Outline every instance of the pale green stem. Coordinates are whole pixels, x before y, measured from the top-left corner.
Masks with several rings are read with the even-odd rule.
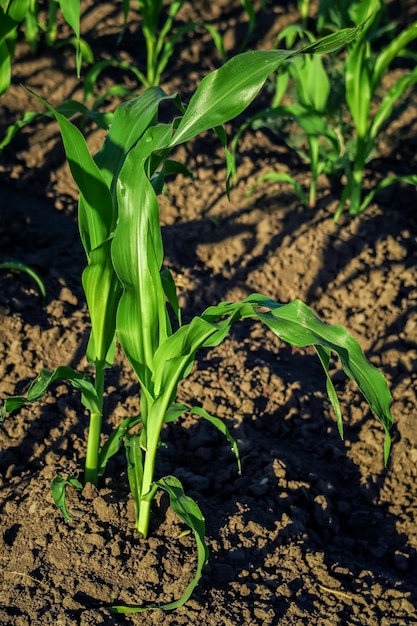
[[[319,148],[318,137],[314,136],[309,136],[308,139],[310,157],[311,173],[311,179],[309,193],[309,207],[314,208],[316,204],[316,183],[318,175],[319,152]]]
[[[354,215],[359,213],[361,203],[363,179],[364,173],[365,163],[367,155],[366,150],[366,142],[364,137],[358,137],[357,142],[355,159],[353,164],[351,192],[350,199],[350,208],[349,212]]]
[[[147,87],[155,86],[155,50],[156,42],[155,37],[148,32],[143,34],[145,34],[147,53],[147,81],[148,83]]]
[[[147,442],[151,444],[145,454],[142,488],[141,493],[142,496],[147,494],[151,491],[154,478],[155,463],[159,440],[159,436],[156,440],[157,441]],[[146,499],[141,498],[140,502],[138,518],[137,519],[137,531],[145,538],[147,538],[149,530],[149,525],[151,504],[152,498]]]
[[[146,418],[143,423],[146,430],[146,449],[145,454],[139,511],[137,518],[136,528],[144,538],[148,537],[150,513],[152,497],[145,499],[142,498],[153,491],[154,476],[156,456],[159,444],[161,430],[163,425],[166,412],[168,408],[169,401],[160,404],[157,411],[151,413],[147,412]],[[167,398],[171,397],[168,390]]]
[[[104,375],[105,367],[104,362],[96,365],[95,387],[99,401],[100,412],[91,412],[88,436],[84,479],[85,483],[91,483],[97,486],[98,480],[98,459],[100,444],[102,416],[104,385]]]

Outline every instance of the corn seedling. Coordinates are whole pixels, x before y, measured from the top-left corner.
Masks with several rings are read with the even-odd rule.
[[[309,15],[310,8],[310,4],[311,4],[310,0],[298,0],[298,3],[297,1],[299,12],[300,12],[301,22],[304,28],[306,27]]]
[[[168,492],[173,509],[194,533],[198,552],[197,573],[180,599],[157,608],[170,609],[178,607],[188,599],[197,583],[207,556],[204,518],[196,502],[185,495],[181,483],[173,476],[155,477],[155,464],[162,428],[188,411],[209,421],[226,436],[239,462],[236,443],[223,422],[200,407],[190,407],[176,402],[178,384],[191,372],[198,349],[219,346],[234,323],[249,317],[261,321],[278,337],[296,347],[313,345],[325,372],[328,394],[336,415],[339,431],[343,432],[341,409],[328,371],[331,352],[337,353],[347,375],[356,382],[385,431],[384,459],[387,463],[390,448],[391,398],[385,379],[366,359],[359,345],[344,328],[323,323],[300,300],[284,305],[256,293],[237,303],[225,302],[210,307],[183,325],[174,280],[163,264],[164,257],[157,196],[163,190],[165,176],[184,170],[183,166],[167,158],[175,147],[214,127],[224,146],[226,139],[222,125],[242,112],[256,96],[270,73],[298,52],[274,50],[248,52],[238,55],[203,79],[187,106],[178,98],[154,87],[116,108],[108,134],[100,151],[92,158],[82,134],[68,119],[43,101],[58,122],[71,172],[79,189],[79,229],[88,262],[82,280],[91,319],[91,333],[86,355],[94,370],[94,380],[67,367],[60,367],[54,371],[43,370],[30,387],[27,396],[7,398],[2,411],[2,418],[28,401],[38,401],[56,379],[66,379],[81,392],[82,402],[90,414],[84,481],[96,484],[105,471],[108,460],[124,444],[127,460],[127,472],[136,512],[136,529],[144,537],[148,536],[151,504],[159,488]],[[140,414],[124,419],[101,446],[105,370],[113,364],[116,338],[138,379],[140,388]],[[54,499],[66,517],[65,487],[68,483],[80,488],[81,482],[73,476],[68,478],[58,477],[53,482]],[[355,30],[349,30],[312,45],[305,52],[320,52],[340,46],[355,35]],[[159,109],[168,102],[177,107],[179,113],[169,122],[158,122]],[[130,606],[114,603],[109,608],[116,613],[139,612],[152,607]],[[168,306],[175,312],[175,320],[171,322]]]
[[[14,52],[18,29],[23,28],[25,38],[31,49],[35,54],[39,42],[40,34],[44,32],[47,44],[51,46],[56,45],[57,29],[57,10],[59,5],[64,18],[74,32],[74,36],[67,41],[60,42],[61,44],[70,43],[74,45],[76,50],[76,60],[77,76],[80,77],[82,59],[85,58],[92,62],[92,53],[88,45],[80,36],[80,0],[50,0],[48,3],[46,23],[39,18],[40,10],[38,0],[0,0],[0,95],[9,89],[11,81],[11,62]]]
[[[377,11],[368,20],[363,30],[356,41],[352,43],[347,52],[345,79],[346,101],[352,120],[354,136],[348,151],[343,160],[344,169],[347,181],[342,193],[341,200],[334,219],[338,218],[348,204],[350,214],[355,215],[362,213],[380,190],[396,182],[402,182],[417,185],[417,175],[395,175],[385,178],[363,197],[362,191],[366,164],[372,159],[378,140],[380,132],[389,121],[398,102],[408,89],[417,82],[417,67],[402,76],[378,100],[382,81],[393,61],[405,53],[409,43],[417,37],[417,21],[398,35],[378,53],[374,53],[370,35],[374,21],[378,19]],[[364,15],[358,10],[355,20],[360,21]]]
[[[301,202],[306,206],[312,207],[316,206],[317,180],[322,173],[331,174],[337,168],[341,151],[341,134],[332,126],[330,95],[331,90],[330,81],[321,56],[313,54],[306,54],[289,60],[275,78],[274,98],[271,107],[258,112],[242,125],[232,140],[232,154],[236,154],[237,146],[242,134],[249,128],[257,129],[265,127],[280,136],[291,149],[295,151],[302,161],[310,166],[310,184],[307,193],[292,174],[280,172],[270,172],[256,179],[254,187],[260,182],[266,180],[290,184]],[[314,40],[313,34],[297,25],[292,25],[282,31],[277,42],[284,40],[287,48],[293,48],[296,38]],[[290,84],[292,104],[282,104],[283,96],[288,90]]]
[[[140,87],[148,88],[160,84],[162,75],[173,56],[178,44],[185,35],[204,27],[209,32],[222,60],[226,60],[222,37],[212,24],[191,21],[178,23],[178,14],[187,0],[171,0],[168,4],[160,0],[138,0],[138,6],[141,19],[141,32],[144,39],[146,51],[146,70],[143,71],[134,65],[112,58],[100,60],[91,68],[86,77],[84,88],[84,97],[85,101],[93,95],[95,86],[101,73],[109,67],[114,67],[135,77]],[[125,87],[121,84],[115,84],[104,94],[95,100],[93,107],[94,109],[105,99],[110,96],[124,97],[133,95],[132,90]],[[124,0],[123,5],[124,22],[126,26],[131,6],[131,0]]]

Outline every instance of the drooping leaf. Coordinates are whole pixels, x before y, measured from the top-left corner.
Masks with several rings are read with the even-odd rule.
[[[193,406],[189,408],[189,412],[192,414],[198,415],[216,427],[226,438],[228,440],[235,455],[238,467],[239,474],[241,474],[241,464],[239,452],[236,440],[234,438],[231,434],[224,421],[214,416],[207,412],[204,408],[197,406]]]
[[[68,511],[66,503],[66,486],[68,485],[80,490],[82,489],[82,485],[75,476],[71,476],[64,479],[60,476],[58,476],[53,479],[51,486],[51,490],[53,499],[55,504],[61,511],[66,520],[71,523],[72,519]]]
[[[29,275],[33,279],[37,285],[41,294],[45,301],[46,297],[46,289],[44,283],[37,272],[30,267],[25,264],[18,262],[2,262],[0,265],[0,269],[10,269],[14,270],[23,271]]]
[[[83,404],[91,413],[101,413],[100,404],[94,385],[88,378],[69,367],[62,366],[53,371],[43,369],[39,375],[30,386],[26,396],[13,396],[6,399],[2,408],[0,415],[0,419],[3,421],[7,414],[22,407],[26,402],[34,402],[40,400],[47,391],[51,384],[60,379],[68,381],[74,387],[81,391]]]
[[[387,462],[390,448],[390,438],[389,431],[393,423],[390,407],[392,398],[385,379],[381,372],[367,360],[357,341],[341,326],[325,324],[315,315],[309,307],[299,300],[286,304],[280,304],[259,294],[253,294],[240,303],[223,303],[215,307],[211,307],[204,312],[202,317],[208,321],[216,321],[221,317],[226,316],[232,319],[253,317],[258,319],[267,325],[278,337],[296,347],[305,347],[309,345],[318,346],[330,352],[336,352],[346,373],[358,386],[376,416],[382,424],[386,434],[384,453],[385,462]],[[265,307],[270,311],[262,311]]]
[[[187,587],[183,594],[178,600],[163,604],[151,604],[143,606],[139,606],[123,604],[113,604],[108,607],[113,613],[139,613],[154,608],[165,610],[173,610],[185,604],[190,597],[201,577],[202,571],[208,557],[208,550],[205,541],[205,520],[196,502],[192,499],[185,495],[181,484],[179,480],[173,476],[167,476],[155,482],[154,484],[167,492],[170,498],[171,507],[181,520],[193,531],[197,546],[198,559],[196,573],[194,577]]]

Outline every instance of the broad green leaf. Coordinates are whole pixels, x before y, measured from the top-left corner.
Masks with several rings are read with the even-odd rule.
[[[386,72],[391,62],[401,54],[410,42],[417,38],[417,22],[414,22],[410,27],[404,30],[387,45],[382,48],[376,59],[372,74],[372,88],[373,92],[377,88]]]
[[[5,41],[0,41],[0,95],[6,92],[10,85],[11,81],[11,70],[10,53],[7,45]],[[3,141],[0,145],[1,149],[3,146]]]
[[[108,607],[113,613],[137,613],[154,608],[165,610],[173,610],[185,604],[190,597],[201,577],[202,571],[208,557],[208,549],[205,542],[205,520],[196,502],[189,497],[185,495],[181,484],[179,480],[173,476],[168,476],[156,481],[156,485],[167,492],[170,498],[171,507],[181,520],[193,531],[197,546],[197,551],[198,557],[196,574],[192,580],[188,585],[184,593],[178,600],[164,604],[152,604],[145,606],[140,606],[121,604],[114,604]]]
[[[217,70],[207,75],[201,82],[193,96],[171,142],[171,147],[180,144],[207,130],[221,125],[237,116],[249,105],[260,90],[268,76],[285,60],[296,54],[293,52],[279,50],[277,51],[252,51],[240,54],[232,58]]]
[[[128,154],[155,119],[161,102],[174,100],[176,96],[168,96],[159,86],[147,90],[139,96],[119,105],[114,112],[111,126],[102,148],[95,156],[94,159],[109,187],[115,195],[116,181]]]
[[[17,23],[22,21],[26,15],[29,9],[30,5],[30,0],[10,0],[7,4],[7,8],[6,10],[7,16]]]
[[[154,151],[167,145],[172,131],[171,125],[160,125],[149,128],[141,139],[127,156],[119,176],[117,191],[119,218],[118,226],[112,244],[112,258],[114,267],[124,289],[119,305],[117,316],[117,331],[120,342],[125,353],[145,387],[149,390],[149,386],[154,355],[160,343],[165,340],[169,330],[167,323],[165,296],[160,274],[163,258],[163,249],[159,221],[159,209],[155,192],[144,170],[147,158]]]
[[[53,499],[55,504],[61,511],[66,520],[70,523],[73,521],[68,511],[66,504],[66,486],[68,485],[80,490],[82,489],[82,485],[76,477],[72,476],[65,478],[58,476],[53,479],[51,486],[51,490]]]
[[[303,64],[297,64],[294,68],[293,75],[298,74],[296,81],[297,90],[301,104],[314,109],[314,111],[324,113],[330,92],[330,81],[324,68],[321,56],[316,54],[311,56],[309,55],[302,58]]]
[[[277,50],[269,51],[251,51],[240,54],[232,58],[217,70],[207,75],[202,81],[194,94],[170,144],[172,146],[180,144],[209,129],[220,125],[236,117],[249,105],[260,90],[269,75],[276,70],[284,61],[302,53],[325,53],[334,51],[354,40],[360,32],[361,27],[347,29],[328,36],[319,41],[308,45],[296,51]]]
[[[15,396],[7,398],[1,411],[0,418],[3,421],[7,414],[18,409],[26,403],[40,400],[47,391],[51,384],[58,380],[62,379],[70,382],[73,386],[81,391],[83,404],[91,413],[101,413],[100,403],[94,386],[88,378],[69,367],[62,366],[53,371],[43,369],[37,378],[31,384],[26,396]]]
[[[82,237],[88,255],[92,249],[97,248],[109,237],[114,220],[112,198],[99,168],[91,156],[85,140],[82,134],[66,117],[51,106],[48,102],[31,92],[55,117],[59,125],[70,169],[76,183],[84,200],[88,205],[81,228],[86,229]]]
[[[288,304],[283,305],[258,294],[253,294],[239,303],[224,303],[206,310],[202,316],[207,321],[215,322],[221,317],[225,317],[231,320],[253,317],[258,319],[267,325],[278,337],[296,347],[305,347],[309,345],[318,346],[328,351],[336,352],[346,373],[357,385],[369,404],[372,410],[384,427],[385,435],[384,459],[387,463],[390,447],[390,438],[389,431],[393,423],[393,419],[390,411],[391,397],[385,378],[378,369],[371,365],[364,355],[357,341],[341,326],[324,324],[303,302],[297,300]],[[270,310],[266,312],[259,310],[265,308]]]
[[[111,240],[107,240],[101,245],[90,252],[89,264],[85,269],[82,276],[82,280],[92,323],[92,329],[87,351],[87,358],[91,363],[100,362],[106,362],[108,367],[112,365],[114,358],[116,318],[117,307],[122,293],[122,288],[112,265],[110,252]]]
[[[352,48],[349,52],[346,67],[345,77],[346,97],[346,101],[353,119],[358,137],[363,138],[365,137],[369,127],[369,119],[370,107],[372,99],[370,65],[370,48],[367,42],[359,40]]]

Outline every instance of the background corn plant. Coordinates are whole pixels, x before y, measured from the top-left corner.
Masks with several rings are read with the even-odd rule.
[[[40,16],[40,9],[38,0],[0,0],[0,95],[6,91],[10,85],[11,79],[11,66],[18,30],[22,30],[32,52],[36,52],[41,33],[45,33],[46,44],[52,46],[57,43],[57,11],[59,6],[65,20],[74,32],[74,36],[67,41],[73,44],[76,50],[76,65],[78,78],[80,76],[83,54],[92,62],[92,53],[85,41],[81,39],[80,30],[80,0],[50,0],[47,6],[46,19],[42,20]]]
[[[395,113],[395,108],[408,89],[417,82],[417,66],[403,75],[385,92],[382,88],[382,82],[393,61],[406,53],[408,44],[417,38],[417,21],[392,39],[389,43],[378,50],[378,35],[383,34],[378,28],[382,10],[379,3],[370,3],[370,9],[375,11],[369,18],[358,39],[350,45],[347,51],[345,77],[346,103],[351,116],[353,131],[352,141],[348,143],[346,153],[343,159],[343,168],[347,179],[336,214],[336,220],[348,204],[350,214],[355,215],[362,213],[380,190],[396,182],[402,182],[417,185],[417,176],[413,174],[407,175],[393,175],[372,186],[371,191],[364,196],[363,191],[365,168],[374,156],[380,134]],[[365,4],[356,6],[349,13],[353,22],[360,23],[369,12]]]
[[[7,399],[1,413],[3,418],[26,402],[39,400],[55,380],[64,378],[81,391],[82,402],[90,414],[84,480],[96,484],[111,457],[125,444],[128,479],[136,509],[136,528],[145,538],[148,534],[151,504],[158,489],[166,490],[175,511],[194,533],[198,551],[197,573],[180,599],[158,608],[173,609],[186,601],[197,583],[207,557],[204,518],[196,502],[185,495],[180,482],[173,476],[155,478],[155,462],[162,428],[188,411],[208,420],[227,437],[239,462],[236,444],[223,422],[200,407],[190,407],[176,402],[178,384],[190,373],[198,349],[219,345],[235,322],[249,317],[261,321],[281,339],[297,347],[313,345],[324,370],[328,393],[337,418],[339,430],[343,434],[342,416],[337,396],[328,372],[331,352],[337,353],[347,375],[356,382],[386,432],[384,458],[387,463],[390,446],[391,398],[383,375],[366,360],[357,342],[342,327],[323,324],[300,300],[284,305],[256,293],[238,303],[224,302],[210,307],[183,325],[173,278],[163,264],[163,251],[157,195],[162,191],[166,176],[185,169],[167,157],[175,147],[214,127],[225,146],[225,134],[221,125],[239,114],[251,103],[269,75],[285,60],[299,53],[275,50],[242,53],[204,78],[186,107],[177,95],[169,96],[156,86],[116,108],[103,148],[92,158],[83,135],[66,117],[44,102],[59,124],[69,165],[80,191],[79,208],[79,229],[87,260],[82,279],[91,319],[91,333],[86,355],[94,369],[94,380],[65,366],[52,371],[43,370],[30,387],[26,397],[18,396]],[[125,418],[101,446],[105,370],[113,364],[116,337],[140,384],[140,414]],[[356,35],[356,30],[349,30],[312,45],[304,52],[320,52],[336,48]],[[82,486],[77,477],[56,477],[53,483],[54,499],[66,517],[65,485]],[[174,105],[178,111],[171,122],[158,122],[159,109],[167,104]],[[115,612],[139,612],[151,607],[115,605],[108,607]],[[171,322],[168,306],[176,315]]]
[[[240,138],[250,128],[256,129],[266,127],[284,141],[310,168],[310,182],[307,191],[291,173],[271,171],[257,178],[251,192],[260,181],[284,182],[291,185],[300,201],[306,206],[312,207],[316,206],[317,180],[322,173],[333,174],[339,166],[339,160],[342,149],[342,133],[336,129],[335,119],[339,109],[331,95],[331,83],[321,55],[306,54],[289,60],[276,75],[274,83],[274,94],[271,106],[258,112],[245,121],[234,136],[232,144],[232,152],[235,159]],[[294,24],[283,30],[278,37],[277,42],[285,41],[285,48],[294,48],[298,39],[314,41],[314,34],[302,28],[300,24]],[[291,104],[283,103],[284,95],[292,99]]]
[[[140,17],[140,35],[145,46],[146,67],[142,68],[137,64],[133,64],[111,57],[100,60],[92,66],[86,77],[84,87],[84,100],[86,101],[94,95],[98,79],[104,70],[110,67],[114,67],[131,74],[137,79],[139,88],[135,92],[160,84],[162,75],[178,50],[179,44],[185,35],[192,33],[202,28],[209,32],[221,59],[225,61],[225,54],[222,37],[213,25],[209,23],[186,21],[181,20],[179,14],[187,0],[172,0],[166,4],[161,0],[137,0]],[[130,88],[126,88],[120,83],[114,83],[108,91],[96,98],[93,105],[94,110],[102,101],[110,96],[122,97],[135,95]],[[122,4],[125,27],[128,23],[130,11],[132,6],[131,0],[123,0]],[[138,47],[142,44],[138,38]]]
[[[387,89],[383,90],[383,82],[393,62],[406,55],[413,57],[407,46],[417,37],[417,22],[395,35],[395,25],[388,21],[386,6],[375,0],[347,3],[342,0],[322,0],[318,6],[316,26],[318,31],[327,32],[364,23],[361,33],[344,51],[330,59],[309,55],[290,60],[276,78],[271,106],[258,112],[242,124],[235,136],[232,144],[234,154],[242,134],[251,128],[267,127],[295,151],[310,168],[310,184],[307,192],[291,173],[270,172],[257,179],[290,183],[302,204],[312,207],[316,202],[316,185],[318,176],[323,173],[339,183],[343,180],[335,220],[347,207],[351,215],[361,214],[379,191],[397,182],[417,185],[417,176],[412,172],[404,175],[394,174],[376,183],[367,179],[366,169],[376,155],[381,134],[399,111],[405,94],[417,81],[417,67],[407,70]],[[312,40],[315,35],[300,24],[293,24],[280,33],[278,40],[284,40],[287,46],[293,47],[297,39]],[[364,194],[365,185],[371,189]]]

